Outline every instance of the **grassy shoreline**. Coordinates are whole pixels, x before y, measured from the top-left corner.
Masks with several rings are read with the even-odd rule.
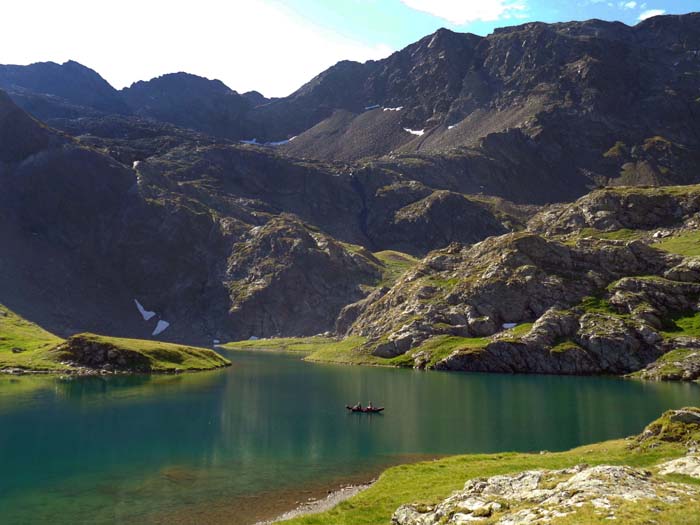
[[[0,373],[13,374],[53,374],[78,375],[147,373],[152,374],[168,374],[214,370],[232,364],[228,360],[210,349],[149,340],[129,339],[90,334],[79,334],[65,340],[49,332],[32,322],[23,318],[0,304]]]
[[[646,428],[657,429],[659,435],[644,442],[639,437],[615,440],[586,445],[562,452],[473,454],[452,456],[435,460],[397,466],[385,470],[371,486],[332,508],[320,513],[303,515],[281,522],[289,525],[358,524],[390,523],[393,512],[401,505],[411,503],[434,505],[455,491],[462,489],[467,480],[505,474],[512,474],[528,470],[556,470],[581,465],[622,465],[646,469],[661,479],[700,486],[700,479],[676,475],[660,476],[655,466],[662,462],[685,456],[688,444],[700,438],[700,425],[680,426],[672,422],[667,413]],[[680,508],[666,508],[655,518],[662,518],[665,511],[669,513],[670,523],[699,523],[700,501],[695,501],[691,506]],[[633,517],[640,520],[628,523],[650,523],[651,514],[647,509],[638,511]],[[694,516],[696,521],[686,521]]]

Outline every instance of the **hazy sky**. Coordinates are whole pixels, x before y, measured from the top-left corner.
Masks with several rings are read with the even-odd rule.
[[[4,0],[0,36],[0,63],[25,64],[40,61],[62,62],[72,59],[96,70],[117,88],[169,72],[184,71],[224,81],[231,88],[241,92],[255,89],[268,96],[285,96],[340,59],[362,60],[382,58],[441,27],[485,35],[497,27],[537,20],[548,22],[600,18],[634,24],[646,17],[664,13],[678,14],[700,9],[699,0],[340,0]]]

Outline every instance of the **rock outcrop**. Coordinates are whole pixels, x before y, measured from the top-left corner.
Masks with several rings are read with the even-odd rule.
[[[666,462],[659,465],[659,474],[665,475],[674,474],[678,474],[692,477],[700,480],[700,456],[696,455],[689,455],[684,457]]]
[[[156,342],[111,338],[88,334],[79,334],[71,337],[51,351],[62,362],[72,367],[67,373],[77,373],[88,374],[92,372],[109,373],[174,373],[209,370],[229,366],[230,362],[213,351],[208,349]]]
[[[457,491],[441,502],[402,505],[393,514],[392,521],[393,525],[423,525],[485,523],[505,525],[557,523],[560,518],[575,524],[612,520],[626,520],[658,515],[663,509],[683,505],[696,505],[700,492],[695,484],[672,482],[664,476],[679,475],[700,478],[700,459],[697,454],[700,435],[700,409],[691,407],[666,412],[660,418],[648,425],[640,435],[629,438],[629,449],[643,448],[647,450],[663,445],[687,447],[687,456],[663,462],[646,470],[623,465],[579,465],[558,470],[531,470],[468,480],[462,490]]]
[[[693,235],[699,195],[697,186],[681,188],[640,189],[624,188],[597,191],[570,205],[560,205],[541,213],[530,221],[529,231],[489,238],[472,246],[455,245],[431,253],[388,290],[347,308],[336,324],[343,333],[367,338],[366,348],[375,355],[389,358],[407,353],[417,367],[486,372],[574,374],[623,374],[645,369],[639,376],[650,379],[697,379],[697,352],[700,340],[694,330],[686,333],[674,324],[678,316],[691,320],[700,307],[700,268],[696,259],[655,249],[658,240],[679,235]],[[440,351],[442,339],[449,353],[426,360],[427,349]],[[518,334],[509,329],[519,325]]]
[[[538,470],[467,481],[463,490],[455,493],[437,506],[413,505],[402,506],[393,514],[392,523],[399,525],[459,524],[484,522],[504,524],[520,523],[546,524],[567,516],[574,517],[584,507],[592,506],[595,517],[599,519],[618,519],[617,513],[622,506],[630,502],[650,509],[657,503],[678,504],[682,501],[690,501],[698,496],[699,492],[695,487],[656,479],[649,471],[623,466],[604,465],[592,467],[580,465],[572,468],[552,471]]]
[[[226,281],[231,294],[232,307],[229,313],[229,321],[242,338],[287,335],[313,335],[331,330],[342,307],[365,296],[363,287],[372,287],[380,278],[379,262],[367,253],[353,252],[329,236],[313,231],[293,219],[278,218],[252,230],[243,240],[235,245],[229,258]]]
[[[52,125],[74,130],[82,127],[82,120],[118,115],[138,115],[234,140],[254,141],[299,158],[349,162],[378,158],[381,165],[439,190],[496,195],[520,202],[545,203],[572,200],[600,184],[697,184],[700,149],[697,108],[700,14],[688,15],[655,17],[630,27],[620,23],[595,20],[551,24],[531,23],[499,29],[485,37],[441,29],[382,60],[360,63],[343,61],[328,69],[287,97],[269,100],[256,93],[239,94],[220,82],[178,72],[138,83],[118,92],[91,70],[74,62],[33,64],[29,66],[0,66],[0,83],[23,108]],[[87,134],[90,123],[77,135]]]
[[[682,348],[670,351],[666,354],[656,361],[648,365],[633,376],[642,379],[656,381],[696,381],[700,380],[700,347],[694,349]],[[695,341],[687,341],[692,345]]]

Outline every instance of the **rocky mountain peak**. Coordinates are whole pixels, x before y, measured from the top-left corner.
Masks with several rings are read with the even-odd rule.
[[[60,98],[72,104],[96,109],[102,111],[116,113],[122,113],[126,111],[126,107],[120,99],[117,91],[95,71],[72,60],[61,64],[50,62],[36,63],[25,66],[8,65],[0,66],[0,88],[10,91],[29,92],[49,95]]]

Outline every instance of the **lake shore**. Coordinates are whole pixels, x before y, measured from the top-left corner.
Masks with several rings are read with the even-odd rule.
[[[347,500],[372,487],[376,480],[374,479],[368,483],[362,484],[348,485],[332,491],[324,498],[309,501],[301,504],[296,508],[286,512],[270,520],[259,521],[254,525],[270,525],[292,519],[324,512],[330,510],[340,503]]]

